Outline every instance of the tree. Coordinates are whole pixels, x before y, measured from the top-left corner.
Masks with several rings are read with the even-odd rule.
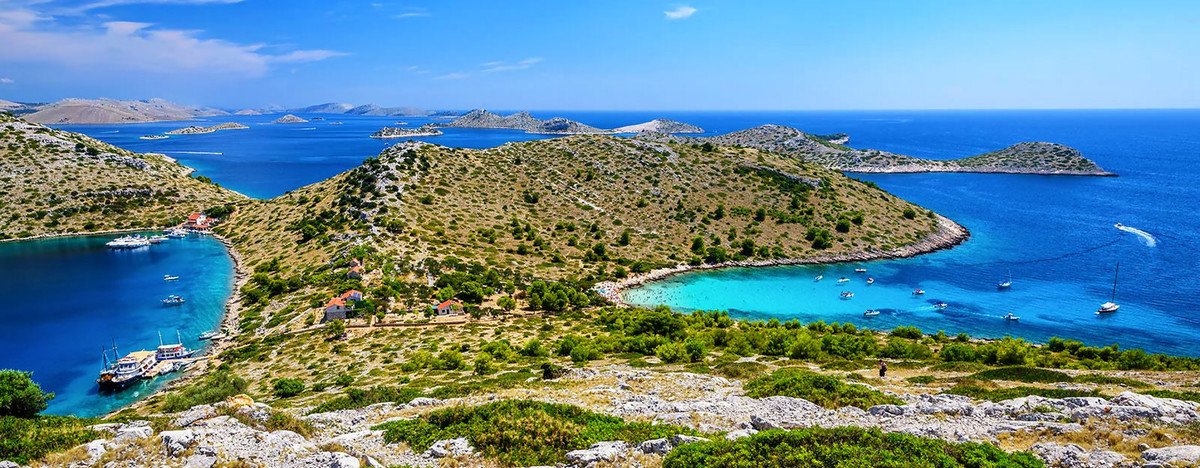
[[[274,381],[273,390],[275,396],[281,398],[288,398],[299,394],[304,391],[305,385],[301,380],[290,378],[281,378]]]
[[[334,319],[327,323],[326,327],[326,333],[329,338],[334,340],[341,339],[346,333],[346,325],[344,320]]]
[[[35,416],[47,408],[49,400],[53,399],[55,395],[51,393],[43,392],[38,384],[32,380],[30,372],[6,369],[0,371],[0,416],[13,416],[26,418]]]
[[[497,305],[503,309],[507,311],[513,311],[516,307],[516,301],[512,297],[508,296],[501,296],[497,301]]]

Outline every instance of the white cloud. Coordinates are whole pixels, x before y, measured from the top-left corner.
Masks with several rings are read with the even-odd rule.
[[[12,84],[16,82],[12,79],[7,77],[0,77],[0,84]]]
[[[64,8],[58,13],[67,14],[80,14],[97,9],[117,6],[149,4],[188,5],[223,4],[228,4],[239,3],[244,0],[100,0],[70,8]]]
[[[0,11],[0,44],[19,45],[14,47],[0,47],[0,63],[21,63],[54,65],[75,71],[113,70],[163,74],[188,73],[256,77],[265,75],[275,63],[296,63],[317,61],[346,54],[335,51],[319,49],[270,53],[264,44],[241,44],[225,40],[201,37],[201,31],[162,28],[149,23],[122,21],[110,21],[95,25],[64,25],[51,17],[28,7]]]
[[[408,12],[399,14],[393,16],[398,19],[402,19],[422,17],[427,17],[431,14],[424,12]]]
[[[469,74],[462,72],[452,72],[435,77],[435,79],[444,80],[461,80],[469,77]]]
[[[690,6],[682,5],[670,10],[663,12],[667,20],[674,20],[685,19],[690,17],[697,12],[697,9]]]
[[[483,67],[483,71],[488,73],[495,72],[510,71],[527,69],[541,62],[543,59],[539,57],[530,57],[514,63],[508,63],[501,61],[488,62],[481,65]]]

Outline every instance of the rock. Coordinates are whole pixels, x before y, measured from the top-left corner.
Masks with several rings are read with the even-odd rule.
[[[261,403],[251,403],[253,404],[241,406],[237,409],[237,413],[258,422],[264,422],[271,417],[271,406]]]
[[[775,423],[765,419],[757,415],[753,415],[750,422],[753,428],[759,431],[769,430],[774,429],[779,429],[782,427]]]
[[[728,432],[725,436],[726,440],[735,440],[753,435],[760,431],[753,429],[740,429],[734,431]]]
[[[224,404],[232,408],[237,408],[239,407],[253,405],[254,401],[251,397],[245,394],[240,394],[229,397],[225,400]]]
[[[21,468],[21,466],[17,463],[5,460],[0,460],[0,468]]]
[[[1049,465],[1067,468],[1108,468],[1126,465],[1125,457],[1115,452],[1096,449],[1088,451],[1076,444],[1038,443],[1031,447],[1031,451]]]
[[[185,429],[185,430],[162,431],[159,435],[167,451],[168,455],[173,456],[189,448],[195,441],[196,437],[194,431]]]
[[[1159,466],[1169,463],[1194,464],[1200,462],[1200,446],[1194,445],[1181,445],[1147,450],[1141,453],[1141,458],[1146,462],[1149,467],[1152,462],[1155,466]]]
[[[90,426],[89,425],[89,429],[99,432],[107,432],[115,434],[117,430],[124,425],[120,423],[103,423]]]
[[[178,414],[172,422],[175,426],[182,427],[187,427],[200,420],[215,417],[217,414],[215,408],[211,405],[199,405],[188,409]]]
[[[587,449],[576,450],[568,452],[566,455],[567,460],[574,464],[584,466],[603,461],[611,462],[620,458],[626,454],[629,450],[628,444],[623,441],[607,441],[594,443]]]
[[[210,468],[216,464],[217,458],[213,455],[195,454],[186,458],[184,465],[185,468]]]
[[[361,464],[357,458],[348,454],[341,452],[319,452],[285,465],[291,468],[360,468]]]
[[[124,442],[142,439],[149,437],[153,435],[153,429],[148,426],[133,426],[127,425],[117,430],[114,439],[117,442]]]
[[[462,437],[457,438],[435,441],[425,453],[425,455],[433,458],[454,457],[473,454],[475,451],[468,440]]]
[[[666,438],[658,438],[644,441],[636,445],[636,450],[646,454],[651,454],[664,455],[670,452],[674,448]]]
[[[418,397],[410,401],[408,405],[412,407],[435,406],[442,404],[442,400],[436,398],[424,397]]]

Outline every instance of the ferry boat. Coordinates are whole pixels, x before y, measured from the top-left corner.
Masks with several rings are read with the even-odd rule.
[[[104,244],[111,249],[134,249],[148,246],[152,244],[148,238],[138,235],[132,235],[130,236],[125,236],[114,239]]]
[[[1003,318],[1007,321],[1019,321],[1020,317],[1015,315],[1011,312],[1006,314]]]
[[[1097,315],[1117,312],[1120,308],[1119,304],[1115,303],[1115,297],[1119,272],[1119,261],[1116,265],[1116,269],[1114,273],[1114,277],[1112,291],[1110,301],[1103,303],[1096,312]]]
[[[175,344],[163,344],[161,333],[159,334],[160,344],[155,352],[155,356],[158,361],[164,361],[187,358],[194,354],[196,350],[190,350],[183,345],[177,331],[177,336],[178,342]]]
[[[179,276],[167,274],[163,276],[163,280],[166,281],[175,281],[179,279],[180,278]]]
[[[102,391],[113,391],[126,388],[144,378],[153,368],[157,362],[155,352],[142,350],[130,353],[113,363],[109,363],[105,351],[104,356],[105,367],[101,371],[97,380],[97,384]],[[118,354],[115,344],[113,348],[114,356]]]
[[[166,298],[161,300],[164,305],[180,305],[184,303],[185,299],[180,296],[176,295],[170,295]]]
[[[878,310],[870,309],[871,310],[867,310],[863,313],[864,317],[871,317],[878,316],[882,313]]]
[[[854,293],[850,291],[844,291],[840,293],[840,298],[846,300],[850,299],[854,297]]]

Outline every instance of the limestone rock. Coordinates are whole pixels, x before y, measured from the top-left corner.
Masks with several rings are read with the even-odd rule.
[[[628,444],[623,441],[608,441],[594,443],[587,449],[575,450],[567,453],[566,457],[569,462],[576,465],[585,466],[602,461],[611,462],[623,457],[629,450]]]
[[[147,425],[134,425],[130,424],[117,429],[114,441],[119,442],[123,442],[146,438],[153,435],[153,429]]]
[[[1126,465],[1126,459],[1118,453],[1096,449],[1088,451],[1076,444],[1038,443],[1031,447],[1031,451],[1050,466],[1066,468],[1108,468]]]
[[[190,447],[196,441],[196,434],[191,430],[184,429],[184,430],[163,431],[159,435],[167,451],[168,455],[174,456]]]
[[[1147,450],[1141,453],[1141,458],[1147,463],[1146,466],[1162,466],[1169,463],[1186,464],[1195,464],[1200,462],[1200,446],[1194,445],[1181,445]]]
[[[188,409],[180,413],[172,420],[172,424],[179,427],[187,427],[200,420],[215,417],[217,414],[215,408],[211,405],[199,405]]]
[[[750,436],[755,434],[760,431],[753,429],[740,429],[733,431],[729,432],[725,435],[725,439],[731,441]]]
[[[435,441],[425,453],[428,456],[433,458],[454,457],[473,454],[475,450],[467,439],[460,437],[458,438]]]

